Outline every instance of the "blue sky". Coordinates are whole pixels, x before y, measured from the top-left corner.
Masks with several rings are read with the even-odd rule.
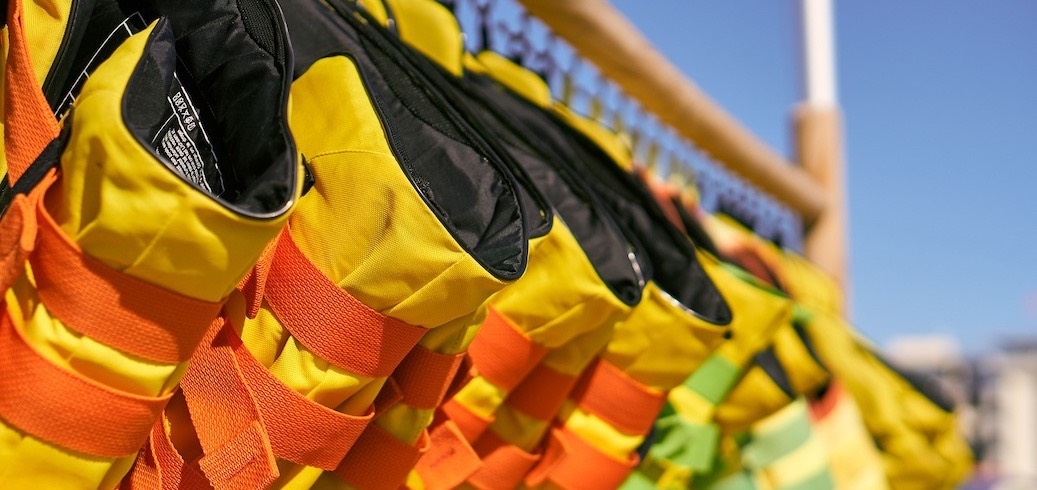
[[[852,319],[863,332],[882,344],[894,336],[945,333],[955,336],[970,354],[987,350],[1012,337],[1037,336],[1037,2],[1022,0],[991,2],[874,0],[866,2],[840,2],[835,7],[840,105],[844,110],[850,213]],[[662,0],[611,0],[670,59],[755,134],[785,155],[790,155],[789,113],[801,96],[798,1],[777,2]]]

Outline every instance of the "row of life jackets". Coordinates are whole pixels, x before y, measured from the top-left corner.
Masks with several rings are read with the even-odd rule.
[[[201,0],[9,0],[4,39],[3,158],[7,176],[0,227],[0,487],[167,489],[336,488],[858,488],[869,488],[950,486],[967,475],[968,452],[953,428],[953,416],[880,358],[840,320],[835,286],[801,258],[766,244],[729,222],[703,214],[687,196],[652,180],[615,132],[559,103],[540,76],[493,52],[468,53],[451,10],[432,0]]]

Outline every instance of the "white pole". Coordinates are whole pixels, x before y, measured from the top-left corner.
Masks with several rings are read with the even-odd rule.
[[[832,5],[831,0],[802,0],[802,10],[805,74],[805,102],[815,107],[830,107],[836,105],[836,79]]]

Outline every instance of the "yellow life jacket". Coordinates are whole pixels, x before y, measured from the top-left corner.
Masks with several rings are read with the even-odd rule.
[[[530,229],[517,182],[492,148],[413,69],[397,44],[351,6],[295,0],[283,5],[295,53],[295,78],[290,123],[312,177],[312,186],[303,197],[265,267],[258,267],[236,302],[219,347],[230,352],[218,367],[234,364],[243,372],[277,464],[273,488],[366,486],[366,480],[379,475],[368,467],[370,439],[384,435],[367,429],[403,396],[390,376],[427,331],[466,318],[492,294],[523,274],[526,267]],[[174,437],[183,413],[170,417]],[[204,443],[192,452],[209,456]],[[190,400],[186,409],[198,429]]]
[[[810,404],[815,430],[824,446],[836,488],[840,490],[885,490],[889,488],[882,462],[874,442],[863,423],[861,412],[853,398],[848,394],[839,381],[835,380],[829,386],[823,395]]]
[[[806,324],[806,329],[819,356],[852,396],[859,406],[867,429],[876,442],[882,455],[890,488],[953,488],[966,478],[971,470],[972,458],[967,445],[958,430],[952,407],[935,401],[926,396],[872,352],[856,335],[848,325],[838,317],[815,313]]]
[[[4,307],[2,325],[4,359],[0,435],[0,484],[5,488],[114,488],[131,468],[188,367],[188,360],[212,325],[220,325],[225,300],[271,240],[281,231],[301,187],[298,155],[284,118],[288,94],[286,34],[272,3],[257,1],[259,26],[242,23],[237,5],[220,4],[188,13],[172,5],[154,5],[142,18],[159,18],[118,45],[81,86],[62,134],[26,167],[26,153],[8,152],[15,195],[3,219],[4,250],[11,252],[3,266]],[[11,19],[7,76],[23,74],[31,52],[25,50],[25,25]],[[7,105],[7,122],[25,120],[29,105]],[[217,42],[225,49],[200,56],[198,46]],[[262,34],[269,46],[242,42],[240,38]],[[35,113],[54,119],[50,107],[40,104]],[[248,87],[250,100],[237,97],[242,87]],[[268,69],[248,71],[257,60]]]

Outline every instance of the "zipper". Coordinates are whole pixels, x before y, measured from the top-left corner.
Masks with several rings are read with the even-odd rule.
[[[60,84],[66,81],[70,69],[83,34],[86,22],[79,19],[79,15],[83,9],[83,4],[88,0],[72,0],[70,6],[66,28],[54,60],[42,86],[42,90],[52,110],[56,110],[62,96],[63,88]]]

